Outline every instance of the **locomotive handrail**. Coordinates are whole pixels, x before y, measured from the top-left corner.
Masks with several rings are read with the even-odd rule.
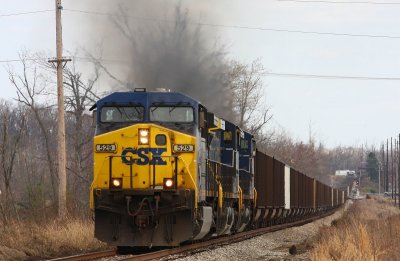
[[[239,196],[238,194],[239,198],[238,196],[239,204],[239,210],[241,211],[243,208],[243,192],[241,187],[240,186],[239,184],[238,188],[238,192]]]
[[[197,208],[197,196],[198,192],[197,191],[197,187],[189,168],[188,164],[186,162],[181,156],[177,155],[161,155],[156,157],[161,158],[174,158],[175,160],[175,165],[174,172],[175,170],[174,181],[176,188],[178,183],[177,181],[178,175],[178,160],[181,160],[185,169],[187,172],[191,182],[194,189],[195,197],[195,208]],[[155,178],[155,173],[154,168],[155,170],[155,164],[153,167],[153,187],[155,184],[154,182]]]
[[[251,169],[252,161],[254,158],[250,155],[243,155],[244,158],[248,157],[249,162],[248,169],[243,169],[239,168],[239,170],[241,170],[251,173]]]
[[[167,158],[169,159],[174,158],[175,160],[175,166],[173,175],[174,181],[174,186],[176,190],[177,188],[177,183],[178,179],[177,181],[178,173],[178,156],[174,155],[168,155],[162,156],[164,155],[159,155],[155,157],[153,155],[153,158]],[[156,174],[156,165],[153,165],[153,179],[152,181],[153,185],[152,185],[154,190],[155,189],[156,183],[155,184]]]
[[[214,160],[212,160],[208,158],[205,160],[207,161],[218,164],[232,168],[234,167],[233,164],[231,165],[216,161]]]
[[[186,162],[181,156],[177,156],[179,160],[180,159],[183,162],[184,166],[186,169],[191,181],[194,188],[195,196],[195,208],[197,208],[197,195],[198,193],[196,184],[192,176],[189,168]],[[199,174],[200,176],[200,173]]]
[[[223,193],[221,179],[220,175],[212,168],[210,162],[215,164],[216,166],[220,165],[224,165],[221,163],[213,161],[208,161],[206,158],[206,163],[207,167],[210,171],[212,174],[214,178],[215,183],[214,182],[213,185],[213,190],[214,196],[217,188],[218,194],[218,202],[221,207],[222,207],[222,197]],[[217,186],[215,186],[215,184],[216,182]],[[220,196],[221,194],[221,198]]]
[[[94,189],[94,187],[98,180],[99,176],[100,175],[94,175],[93,180],[90,187],[91,191],[95,190]],[[90,206],[93,210],[94,208],[94,206],[93,193],[90,193]],[[102,169],[105,164],[106,161],[102,161],[102,166],[101,164],[100,169]],[[106,156],[105,158],[107,158]]]
[[[254,208],[257,208],[257,201],[258,193],[255,187],[253,189],[253,196],[254,194],[253,200],[254,204]]]
[[[112,159],[116,157],[119,158],[125,157],[126,158],[130,158],[131,163],[133,158],[132,156],[112,155],[111,155],[107,157],[111,160],[109,160],[109,188],[111,189],[112,171]],[[132,190],[133,186],[133,163],[131,164],[129,164],[130,172],[130,187]]]
[[[216,166],[221,165],[222,165],[222,164],[218,162],[212,161],[206,159],[206,166],[207,166],[210,171],[211,169],[212,174],[214,178],[217,183],[219,182],[220,176],[219,177],[218,173],[214,173],[217,171],[213,171],[215,170],[210,166],[209,162],[216,164]]]

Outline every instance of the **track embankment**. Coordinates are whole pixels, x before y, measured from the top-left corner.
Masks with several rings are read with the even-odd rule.
[[[334,212],[319,219],[312,220],[312,222],[306,222],[290,227],[281,229],[277,231],[263,234],[246,240],[212,249],[176,259],[182,261],[207,260],[224,260],[228,261],[251,260],[308,260],[310,255],[309,251],[312,245],[313,238],[318,234],[320,228],[326,226],[330,226],[333,220],[340,218],[348,207],[349,203]]]
[[[326,227],[320,231],[313,249],[310,254],[311,260],[356,260],[400,260],[400,212],[399,208],[395,206],[392,199],[374,196],[360,201],[356,201],[349,209],[342,218],[335,220],[331,227]]]
[[[206,241],[182,246],[178,248],[169,249],[143,254],[108,257],[101,259],[103,261],[128,260],[172,260],[174,259],[183,260],[250,260],[285,256],[284,252],[288,253],[288,249],[298,242],[302,242],[303,238],[309,236],[311,230],[313,231],[322,224],[329,223],[338,215],[341,215],[341,209],[335,212],[331,212],[304,220],[295,222],[288,224],[283,224],[236,234],[228,237],[221,237]],[[91,258],[87,254],[81,259],[77,256],[61,259],[57,259],[57,261],[66,260],[93,260],[98,258]],[[276,253],[271,255],[273,249]],[[303,231],[299,237],[300,231]],[[278,244],[281,240],[282,244]],[[307,226],[312,228],[307,229]]]

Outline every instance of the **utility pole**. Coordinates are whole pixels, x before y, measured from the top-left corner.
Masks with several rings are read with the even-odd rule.
[[[396,158],[397,145],[397,141],[398,140],[394,139],[394,147],[393,164],[392,162],[393,167],[394,181],[394,205],[397,206],[397,178],[396,161],[397,161]]]
[[[394,194],[393,190],[394,186],[393,181],[394,183],[393,170],[393,147],[392,136],[390,141],[391,141],[390,145],[391,144],[390,148],[391,152],[390,154],[391,156],[391,189],[392,193],[391,194],[393,200],[394,198]]]
[[[380,196],[381,192],[381,165],[379,161],[378,163],[378,193]]]
[[[66,148],[65,129],[64,106],[63,74],[63,69],[66,62],[71,61],[71,59],[64,59],[62,55],[63,47],[62,40],[62,36],[61,13],[62,9],[61,0],[55,0],[56,24],[56,52],[57,56],[56,59],[50,59],[49,62],[56,64],[57,74],[58,119],[57,147],[58,149],[57,153],[58,167],[58,181],[59,179],[58,187],[59,191],[58,198],[58,214],[60,219],[64,219],[67,213],[66,200]]]
[[[388,145],[388,141],[389,141],[387,138],[386,147],[386,186],[385,191],[389,192],[389,161],[388,157],[389,159],[388,152],[389,150]]]
[[[398,160],[397,158],[398,162],[398,166],[397,164],[398,170],[398,175],[400,175],[400,135],[399,133],[398,148]],[[400,191],[400,176],[398,176],[398,187]],[[400,207],[400,192],[399,194],[399,209]]]
[[[382,155],[381,155],[382,157],[380,163],[381,161],[380,168],[380,169],[383,173],[383,186],[382,186],[384,191],[382,192],[385,192],[385,189],[386,179],[384,166],[385,164],[385,156],[384,158],[385,152],[384,153],[385,148],[384,144],[383,142],[381,149]]]

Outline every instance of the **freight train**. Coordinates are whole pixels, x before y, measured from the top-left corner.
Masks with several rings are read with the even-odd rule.
[[[181,93],[164,91],[149,92],[144,89],[137,89],[133,92],[116,92],[98,100],[93,107],[96,124],[96,131],[94,139],[94,173],[90,196],[90,205],[95,217],[95,237],[111,245],[122,247],[178,246],[184,242],[202,240],[217,236],[241,232],[247,230],[279,223],[290,222],[333,209],[344,203],[346,196],[345,192],[328,186],[300,172],[280,161],[258,150],[256,141],[252,134],[243,130],[233,123],[218,117],[199,102]]]

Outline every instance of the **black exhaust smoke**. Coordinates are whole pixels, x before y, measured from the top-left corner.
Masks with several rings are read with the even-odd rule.
[[[146,88],[151,91],[160,88],[164,88],[184,93],[200,101],[216,114],[229,120],[233,120],[236,116],[232,110],[233,96],[230,83],[229,71],[230,63],[227,58],[225,47],[217,42],[216,32],[193,21],[188,11],[183,9],[182,5],[177,3],[144,0],[140,1],[126,1],[114,11],[115,15],[111,16],[111,20],[104,19],[107,24],[103,27],[96,22],[93,26],[95,30],[112,30],[112,37],[106,37],[102,44],[108,48],[112,47],[111,54],[125,60],[129,59],[129,68],[120,69],[118,76],[122,82],[126,82],[126,86],[120,86],[117,88],[126,87],[130,89],[139,88]],[[115,4],[110,4],[110,10],[115,9]],[[202,4],[202,12],[207,11]],[[103,56],[110,57],[106,52]]]

